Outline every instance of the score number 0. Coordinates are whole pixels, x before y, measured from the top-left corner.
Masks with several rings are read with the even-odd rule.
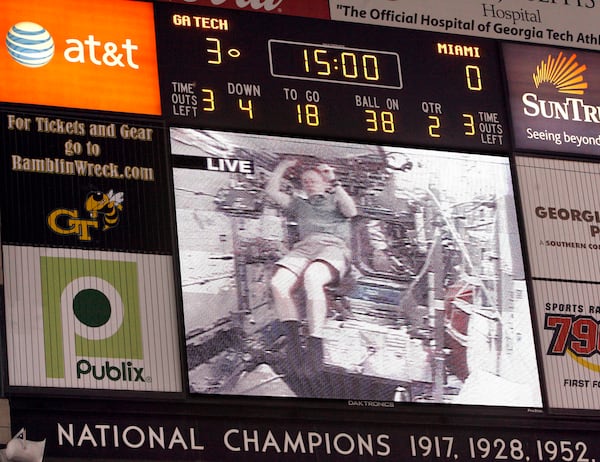
[[[481,76],[481,72],[479,67],[475,65],[466,65],[465,69],[466,85],[468,90],[477,92],[483,90],[483,86]],[[441,121],[439,115],[428,115],[428,119],[432,121],[428,127],[428,133],[431,138],[440,138],[441,136],[437,130],[441,127]],[[470,136],[474,136],[476,132],[473,114],[463,113],[461,114],[465,121],[463,125],[466,129],[463,135]]]
[[[376,132],[381,131],[385,133],[395,133],[395,124],[394,113],[390,111],[377,111],[370,109],[364,111],[366,117],[364,121],[368,124],[367,129],[368,132]],[[465,65],[466,83],[468,91],[482,91],[483,87],[481,77],[481,73],[479,67],[474,65]],[[428,126],[428,133],[430,137],[435,138],[442,137],[438,131],[441,127],[441,118],[437,115],[428,115],[428,119],[432,122]],[[466,129],[463,135],[470,136],[474,136],[476,132],[475,127],[475,123],[473,115],[463,112],[462,116],[466,121],[462,124]]]

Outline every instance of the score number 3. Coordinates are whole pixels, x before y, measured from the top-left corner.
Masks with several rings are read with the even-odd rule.
[[[441,127],[441,120],[439,116],[435,115],[428,115],[428,119],[432,122],[428,126],[428,133],[431,138],[440,138],[441,136],[438,131]],[[469,136],[474,136],[476,132],[474,119],[473,115],[466,113],[461,114],[465,121],[464,121],[463,125],[465,128],[464,135]]]
[[[201,88],[202,98],[201,97],[202,104],[201,109],[205,112],[214,112],[216,108],[215,101],[215,94],[213,90],[206,88]],[[238,107],[241,111],[246,113],[249,119],[254,119],[254,114],[253,103],[251,99],[246,100],[245,102],[242,98],[238,98]]]

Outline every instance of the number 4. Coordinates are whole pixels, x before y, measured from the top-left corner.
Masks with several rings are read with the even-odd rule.
[[[238,106],[240,110],[245,111],[246,111],[250,119],[253,119],[253,107],[252,100],[248,99],[246,104],[244,106],[244,101],[240,98],[238,98]]]

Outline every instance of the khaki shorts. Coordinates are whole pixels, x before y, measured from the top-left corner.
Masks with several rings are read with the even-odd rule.
[[[288,269],[299,277],[311,263],[317,261],[321,261],[325,262],[335,269],[338,273],[338,277],[343,277],[350,267],[351,253],[346,244],[343,240],[330,234],[314,233],[294,245],[289,253],[280,259],[276,264]]]

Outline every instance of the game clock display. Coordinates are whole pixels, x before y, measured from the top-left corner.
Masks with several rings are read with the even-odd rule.
[[[339,139],[497,152],[508,152],[507,119],[502,100],[498,50],[495,42],[483,39],[282,16],[275,16],[162,3],[155,5],[163,114],[171,123],[183,126],[254,131],[269,134],[295,135]]]
[[[276,77],[289,78],[303,80],[322,80],[333,82],[376,87],[402,89],[399,57],[398,53],[380,52],[372,50],[352,49],[341,46],[337,47],[277,40],[269,40],[269,51],[271,74]]]

